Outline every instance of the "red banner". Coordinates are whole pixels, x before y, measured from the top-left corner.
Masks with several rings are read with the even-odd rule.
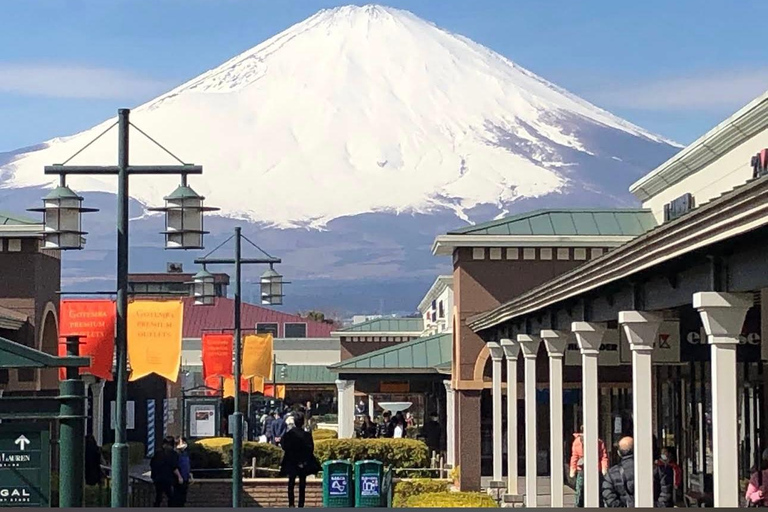
[[[230,376],[233,372],[232,360],[233,354],[233,334],[222,334],[204,333],[202,337],[202,348],[203,378],[207,382],[209,377],[222,376]]]
[[[90,356],[91,360],[90,366],[79,369],[81,374],[87,373],[108,380],[112,380],[112,373],[116,315],[115,304],[112,300],[62,300],[60,304],[59,323],[59,332],[61,337],[78,334],[84,336],[80,341],[80,356]],[[60,356],[66,355],[65,339],[60,338],[58,352]],[[65,378],[64,369],[60,369],[59,374],[61,380]]]

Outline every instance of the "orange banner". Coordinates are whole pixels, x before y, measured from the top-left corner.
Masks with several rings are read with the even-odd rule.
[[[268,379],[272,379],[273,353],[273,337],[271,333],[265,334],[253,334],[245,336],[243,344],[242,373],[244,377],[249,378],[256,376],[260,376]]]
[[[223,397],[226,398],[230,397],[234,397],[234,377],[230,376],[224,379],[224,384]],[[241,382],[240,391],[246,393],[248,392],[249,383],[248,379],[241,377]]]
[[[254,376],[251,380],[251,391],[254,393],[264,393],[264,378],[259,376]]]
[[[265,396],[283,399],[285,398],[285,385],[279,384],[277,386],[277,392],[276,396],[274,390],[275,384],[265,384],[263,393]]]
[[[232,375],[233,371],[232,361],[233,353],[233,334],[222,334],[204,333],[202,337],[202,349],[203,379],[214,376],[227,376]]]
[[[172,382],[176,382],[180,368],[182,337],[183,313],[183,305],[181,301],[164,301],[138,300],[129,303],[127,319],[128,323],[128,354],[132,371],[129,381],[134,381],[153,373],[163,377]]]
[[[88,367],[80,368],[80,374],[90,374],[106,380],[112,380],[112,375],[116,311],[114,302],[110,300],[62,300],[60,304],[59,321],[59,328],[60,336],[58,348],[58,356],[66,356],[66,351],[63,336],[79,334],[85,336],[80,340],[79,355],[90,357],[91,361]],[[58,372],[61,380],[65,379],[65,371],[62,367]]]

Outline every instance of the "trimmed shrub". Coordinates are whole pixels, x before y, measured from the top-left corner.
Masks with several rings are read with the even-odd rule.
[[[146,449],[144,444],[141,442],[128,442],[129,462],[130,465],[139,465],[145,458]],[[103,457],[108,464],[111,461],[112,449],[112,444],[106,444],[101,447]]]
[[[488,494],[473,492],[437,492],[414,495],[407,499],[405,506],[407,508],[498,508],[498,504]]]
[[[315,454],[321,464],[329,460],[349,459],[353,462],[364,460],[379,460],[386,466],[390,466],[394,468],[424,468],[429,466],[428,450],[425,442],[411,439],[331,439],[315,442]]]
[[[211,438],[198,441],[189,446],[190,463],[193,469],[216,469],[231,467],[233,446],[232,438]],[[278,469],[282,460],[283,452],[281,448],[267,443],[243,442],[243,464],[249,465],[255,456],[257,467],[265,468]]]
[[[424,478],[416,478],[418,479],[402,480],[395,483],[392,505],[393,508],[403,508],[406,504],[407,500],[412,496],[428,493],[440,493],[450,491],[451,482],[446,480],[436,480]]]
[[[326,414],[319,416],[313,416],[311,419],[317,423],[338,423],[338,414]]]
[[[312,436],[314,441],[318,441],[330,439],[338,439],[338,434],[335,430],[329,429],[317,429],[312,432]]]

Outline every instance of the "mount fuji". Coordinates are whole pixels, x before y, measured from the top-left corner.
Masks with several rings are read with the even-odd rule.
[[[524,69],[504,57],[464,37],[446,31],[406,11],[371,5],[325,9],[266,41],[132,111],[131,122],[187,162],[204,165],[204,174],[190,178],[190,185],[221,211],[207,222],[207,246],[214,247],[234,225],[242,225],[249,238],[284,260],[283,271],[295,284],[293,306],[344,310],[411,310],[436,273],[448,270],[449,264],[429,255],[433,236],[452,228],[538,207],[634,206],[627,186],[680,149],[677,144],[612,115]],[[90,232],[86,251],[64,257],[63,282],[71,290],[110,288],[114,273],[114,178],[72,176],[68,184],[103,212],[85,218],[85,229]],[[6,211],[38,206],[41,194],[54,183],[42,166],[65,161],[115,122],[113,118],[88,130],[0,156],[0,205]],[[162,252],[162,218],[145,210],[160,204],[177,183],[175,177],[132,178],[132,271],[162,271],[167,260],[190,262],[197,254],[170,254]],[[71,163],[94,165],[116,163],[116,133],[113,129],[75,157]],[[131,140],[131,164],[170,163],[168,154],[134,130]]]

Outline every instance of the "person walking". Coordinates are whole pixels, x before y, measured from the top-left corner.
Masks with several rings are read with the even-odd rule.
[[[273,443],[279,446],[283,437],[287,431],[287,425],[284,417],[284,413],[280,413],[275,415],[276,416],[271,426],[272,428],[272,435]]]
[[[404,418],[401,416],[395,416],[395,425],[393,435],[392,437],[397,439],[406,437],[406,426]]]
[[[749,480],[745,497],[748,507],[768,507],[768,448],[762,452],[760,464],[756,467],[752,468],[750,480]]]
[[[575,479],[575,494],[576,499],[575,503],[576,507],[584,507],[584,484],[583,461],[584,454],[583,439],[584,426],[582,425],[579,432],[573,434],[574,438],[571,449],[571,455],[569,467],[569,474],[571,479]],[[598,438],[599,469],[602,476],[606,475],[609,466],[608,457],[604,442]]]
[[[314,446],[312,435],[303,428],[305,419],[303,413],[296,413],[293,418],[295,427],[285,433],[281,443],[284,453],[280,468],[280,476],[287,476],[288,480],[288,487],[287,487],[289,507],[293,508],[295,504],[295,485],[298,476],[299,488],[298,507],[303,509],[305,501],[306,483],[307,476],[317,474],[321,468],[314,454]]]
[[[191,465],[187,442],[185,438],[180,438],[176,447],[176,451],[178,455],[178,459],[179,471],[181,478],[180,482],[175,483],[173,495],[173,507],[185,507],[189,485],[193,479],[191,469]]]
[[[173,437],[169,436],[163,439],[160,449],[154,454],[150,462],[151,478],[155,487],[155,496],[154,507],[161,507],[164,496],[167,501],[167,506],[172,506],[174,489],[175,484],[183,482],[179,469],[179,460],[178,455],[174,449],[175,441]]]
[[[269,414],[262,423],[262,428],[261,435],[267,440],[265,441],[271,444],[274,444],[273,424],[277,416],[277,414],[274,410],[270,410]]]
[[[378,425],[377,430],[377,437],[382,438],[389,438],[393,437],[394,427],[392,424],[391,413],[388,411],[384,411],[381,419]]]
[[[442,434],[442,430],[439,423],[437,413],[431,413],[428,421],[423,425],[421,433],[424,438],[430,452],[440,452],[440,443]]]
[[[632,437],[624,437],[619,441],[618,450],[621,458],[619,463],[610,468],[602,484],[602,497],[605,507],[614,508],[619,508],[623,507],[630,508],[635,506],[634,487],[634,442]],[[673,507],[672,498],[672,491],[671,470],[667,471],[655,465],[653,471],[653,477],[654,507],[669,508]]]
[[[102,486],[104,475],[102,468],[104,461],[99,447],[93,435],[87,435],[85,442],[85,465],[84,469],[86,485],[93,486]]]
[[[675,449],[672,447],[664,447],[661,452],[657,465],[663,470],[667,470],[671,471],[672,489],[672,502],[676,505],[682,503],[682,470],[677,463]]]
[[[358,438],[362,438],[367,439],[375,438],[377,434],[377,426],[371,419],[369,415],[366,415],[358,431]]]

